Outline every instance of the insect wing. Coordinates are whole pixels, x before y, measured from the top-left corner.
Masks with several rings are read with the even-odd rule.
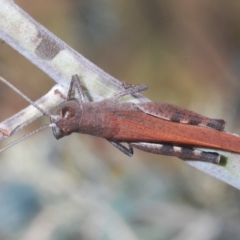
[[[210,128],[206,128],[198,126],[186,124],[183,124],[165,120],[145,113],[141,111],[119,111],[114,114],[117,116],[117,120],[119,128],[114,136],[113,141],[126,142],[141,142],[164,143],[171,143],[177,145],[183,145],[203,147],[213,148],[226,150],[236,152],[240,152],[240,138],[239,136],[228,133],[222,131],[218,131]]]

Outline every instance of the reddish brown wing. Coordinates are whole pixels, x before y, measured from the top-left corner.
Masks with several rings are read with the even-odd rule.
[[[225,132],[219,131],[213,129],[196,126],[187,124],[176,123],[152,116],[141,111],[116,111],[115,114],[116,120],[118,123],[118,130],[110,140],[114,141],[125,142],[168,142],[176,144],[187,145],[220,149],[236,152],[240,153],[240,137]]]

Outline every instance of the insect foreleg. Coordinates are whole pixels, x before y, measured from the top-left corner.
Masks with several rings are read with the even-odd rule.
[[[88,99],[85,93],[84,92],[81,82],[77,74],[73,75],[71,80],[67,96],[63,95],[58,89],[56,91],[55,89],[55,94],[59,94],[60,96],[61,97],[67,101],[71,100],[73,98],[74,92],[74,88],[76,88],[79,96],[79,99],[77,99],[81,105],[81,103],[89,102],[88,101]]]
[[[71,81],[68,93],[68,97],[67,100],[70,100],[72,97],[74,91],[73,90],[74,86],[75,87],[79,95],[79,99],[81,103],[88,102],[88,99],[84,92],[79,76],[76,73],[74,76],[73,74]]]
[[[174,156],[184,160],[193,160],[209,162],[219,164],[220,160],[220,155],[216,153],[212,152],[207,152],[187,147],[183,146],[176,146],[169,144],[158,144],[152,143],[138,142],[136,143],[129,143],[130,146],[137,148],[144,151],[156,154],[172,156]]]
[[[121,144],[117,142],[109,141],[112,145],[125,154],[130,157],[133,155],[133,150],[132,146],[129,145],[129,149]]]

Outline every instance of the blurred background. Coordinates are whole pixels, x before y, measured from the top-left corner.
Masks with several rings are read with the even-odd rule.
[[[49,129],[15,146],[0,155],[0,239],[45,240],[113,240],[117,239],[132,240],[209,240],[240,239],[240,194],[238,190],[203,173],[175,158],[154,155],[136,151],[132,158],[125,156],[104,140],[78,134],[56,141]],[[214,118],[224,118],[227,122],[226,130],[240,134],[240,1],[181,0],[140,0],[136,1],[118,0],[50,0],[34,1],[14,0],[19,6],[56,35],[105,71],[122,81],[133,84],[144,83],[150,88],[143,94],[152,100],[176,104]],[[0,43],[0,74],[16,86],[34,101],[47,92],[54,83],[50,78],[5,43]],[[25,101],[7,87],[1,84],[0,89],[0,122],[28,105]],[[47,118],[41,118],[16,136],[20,136],[48,122]]]

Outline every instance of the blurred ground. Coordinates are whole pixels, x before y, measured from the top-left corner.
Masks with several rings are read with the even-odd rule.
[[[147,240],[169,239],[174,240],[209,240],[240,239],[240,224],[239,191],[189,166],[178,159],[153,155],[136,151],[134,157],[128,158],[114,148],[104,140],[82,135],[72,135],[59,141],[55,140],[50,131],[44,131],[12,148],[0,155],[0,239],[47,240],[98,240],[102,239]],[[214,118],[224,118],[227,122],[227,130],[240,134],[240,100],[239,96],[240,84],[240,2],[236,1],[182,0],[154,1],[98,0],[52,0],[32,1],[16,0],[15,2],[34,18],[71,46],[104,70],[120,80],[130,83],[146,83],[150,89],[144,94],[152,100],[173,103]],[[34,100],[44,94],[54,83],[42,72],[4,43],[0,43],[0,74],[10,81]],[[5,86],[0,85],[0,121],[12,115],[28,104]],[[29,131],[43,124],[43,118],[25,131]]]

